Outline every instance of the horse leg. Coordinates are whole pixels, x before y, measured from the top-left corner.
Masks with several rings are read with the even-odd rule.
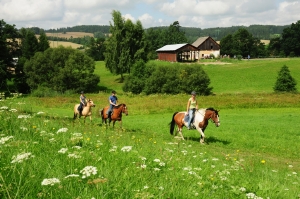
[[[196,126],[196,128],[200,134],[200,143],[204,143],[205,134],[204,133],[200,127]]]
[[[178,131],[180,136],[182,140],[185,140],[182,133],[182,127],[178,127]]]

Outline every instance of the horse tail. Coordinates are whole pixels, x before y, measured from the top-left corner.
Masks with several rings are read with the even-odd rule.
[[[172,121],[170,123],[170,134],[173,135],[175,124],[175,118],[174,120],[175,115],[179,112],[175,112],[172,117]]]
[[[100,111],[100,115],[103,119],[103,114],[104,116],[103,111],[105,109],[101,109]]]

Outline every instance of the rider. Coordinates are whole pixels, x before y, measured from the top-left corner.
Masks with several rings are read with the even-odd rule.
[[[86,98],[84,94],[84,91],[81,91],[80,100],[80,104],[78,108],[79,114],[79,118],[82,114],[82,111],[86,104]]]
[[[117,106],[118,100],[117,96],[116,95],[116,91],[113,90],[112,93],[109,98],[109,108],[107,112],[108,117],[109,121],[111,120],[111,116],[112,112],[114,106]]]
[[[187,111],[186,115],[189,115],[188,125],[188,129],[189,131],[191,127],[191,123],[194,116],[195,111],[198,110],[198,104],[196,98],[196,93],[197,92],[193,91],[191,93],[192,96],[189,99],[187,105]]]

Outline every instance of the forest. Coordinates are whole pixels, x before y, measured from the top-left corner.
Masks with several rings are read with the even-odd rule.
[[[196,27],[180,27],[180,30],[184,32],[187,38],[190,43],[194,42],[198,37],[209,36],[213,38],[214,40],[219,41],[223,38],[229,34],[232,34],[243,27],[245,29],[255,37],[262,40],[269,40],[280,35],[284,29],[289,27],[292,25],[285,25],[281,26],[273,25],[251,25],[249,26],[242,26],[222,27],[208,28],[204,29]],[[109,30],[110,26],[108,25],[82,25],[78,26],[53,29],[44,30],[45,32],[49,32],[53,33],[58,32],[82,32],[93,33],[96,38],[103,37],[109,34]],[[153,27],[144,29],[146,32],[151,29],[167,29],[169,26],[162,26],[160,27]],[[40,28],[35,27],[31,29],[37,34],[40,32]]]

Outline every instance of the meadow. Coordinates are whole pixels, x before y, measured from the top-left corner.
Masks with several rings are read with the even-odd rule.
[[[241,61],[225,60],[229,65],[206,60],[203,67],[211,79],[214,94],[210,96],[196,96],[201,107],[213,107],[220,110],[221,126],[217,128],[210,122],[205,132],[206,144],[199,144],[200,136],[196,131],[183,129],[184,141],[170,135],[169,124],[175,111],[184,111],[189,95],[184,94],[172,95],[163,94],[151,95],[134,95],[122,92],[120,78],[109,73],[105,68],[103,62],[97,62],[95,73],[100,74],[99,92],[85,94],[97,104],[93,111],[92,121],[80,119],[73,121],[73,107],[78,101],[79,95],[67,95],[45,98],[37,98],[30,96],[16,96],[0,101],[0,194],[0,198],[150,198],[212,198],[216,199],[231,198],[300,198],[300,188],[299,121],[300,95],[284,93],[280,94],[273,93],[273,88],[279,70],[284,64],[288,66],[293,77],[300,83],[300,59],[245,60]],[[117,122],[114,129],[103,125],[98,111],[108,104],[107,99],[112,89],[116,89],[119,102],[127,104],[129,115],[123,117],[122,129]]]

